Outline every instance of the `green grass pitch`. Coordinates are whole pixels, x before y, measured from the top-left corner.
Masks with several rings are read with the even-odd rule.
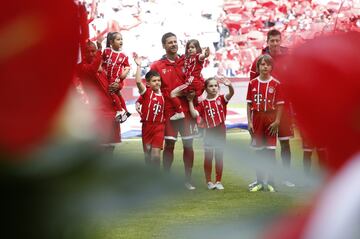
[[[223,183],[226,189],[222,191],[215,190],[209,191],[206,187],[203,169],[203,152],[201,139],[195,139],[194,144],[195,158],[193,172],[193,182],[197,189],[193,191],[188,191],[184,188],[183,192],[175,195],[165,196],[156,202],[132,210],[128,213],[112,220],[104,230],[103,239],[126,238],[201,238],[201,231],[219,227],[224,229],[229,226],[228,222],[235,223],[234,229],[241,222],[245,222],[241,225],[260,224],[264,225],[267,223],[257,223],[270,220],[265,218],[275,215],[287,209],[296,203],[301,202],[302,194],[301,187],[289,188],[280,185],[277,193],[262,192],[254,193],[247,192],[247,186],[250,181],[241,177],[242,172],[238,172],[227,165],[227,154],[225,153],[224,158]],[[116,155],[138,154],[139,162],[143,160],[141,140],[130,140],[120,144],[115,151]],[[291,140],[292,158],[292,167],[302,168],[302,153],[300,139],[296,137]],[[228,142],[243,144],[248,144],[250,139],[247,131],[231,130],[227,134]],[[171,170],[183,176],[182,147],[181,141],[177,141],[175,151],[175,159]],[[245,233],[241,236],[229,230],[229,235],[222,235],[214,238],[246,238]],[[277,153],[277,163],[281,163],[278,148]],[[196,232],[200,232],[198,236],[190,237]],[[255,172],[246,172],[254,174],[253,179],[255,179]]]

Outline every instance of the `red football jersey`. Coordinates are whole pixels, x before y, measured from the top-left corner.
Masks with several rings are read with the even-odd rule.
[[[203,120],[205,122],[206,128],[212,128],[217,126],[220,124],[225,122],[227,110],[227,105],[228,101],[223,94],[218,96],[212,99],[205,99],[202,101],[200,101],[196,109],[199,113],[200,116]]]
[[[280,88],[280,82],[276,80],[276,79],[272,77],[268,80],[264,81],[260,80],[258,76],[256,78],[250,81],[248,87],[247,98],[247,102],[251,104],[251,110],[258,111],[272,111],[276,109],[276,105],[280,104],[284,104],[284,100]]]
[[[165,101],[163,95],[160,93],[156,93],[152,90],[150,88],[146,88],[141,94],[142,98],[141,117],[141,122],[155,122],[162,123],[165,121],[164,112],[164,107]]]
[[[106,48],[103,52],[104,69],[106,72],[109,82],[109,83],[113,83],[121,74],[124,67],[130,67],[129,63],[128,58],[124,53],[120,51],[116,51],[110,48]]]
[[[153,70],[159,73],[162,81],[161,88],[169,90],[169,92],[180,85],[184,84],[185,76],[183,72],[183,66],[184,62],[181,58],[177,58],[175,62],[171,61],[164,56],[159,60],[154,62],[153,62],[151,66],[151,70]]]
[[[186,56],[182,56],[184,57],[184,66],[186,78],[188,78],[191,76],[197,77],[201,77],[201,70],[203,69],[203,65],[204,61],[202,61],[199,59],[200,53],[199,53],[195,55]]]
[[[160,60],[153,62],[151,66],[151,70],[153,70],[159,73],[161,78],[162,82],[161,86],[162,92],[170,92],[177,87],[185,83],[185,75],[183,71],[184,62],[182,58],[178,57],[175,61],[171,61],[164,56]],[[184,112],[188,112],[188,102],[185,97],[179,97],[181,101],[181,105]],[[172,104],[166,104],[166,109],[171,111]]]

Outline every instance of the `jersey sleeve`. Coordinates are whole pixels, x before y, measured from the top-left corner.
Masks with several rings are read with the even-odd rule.
[[[124,56],[125,58],[124,62],[123,63],[123,67],[130,67],[129,60],[128,61],[128,56]]]
[[[220,98],[223,105],[227,105],[229,101],[226,97],[226,95],[221,95]]]
[[[283,85],[279,84],[277,86],[275,98],[276,105],[284,104],[285,102],[282,91],[282,86]]]
[[[143,98],[143,101],[145,99],[147,95],[149,95],[150,90],[149,92],[150,88],[148,87],[144,87],[146,88],[142,91],[144,92],[139,92],[141,97]]]
[[[250,81],[248,86],[247,95],[246,99],[247,103],[252,103],[253,99],[251,91],[252,86],[252,82]]]
[[[202,118],[204,118],[204,108],[202,103],[199,103],[195,108],[195,109],[198,113],[198,115]]]
[[[142,104],[144,100],[144,98],[141,94],[136,101],[137,103]]]
[[[203,60],[200,59],[200,55],[202,54],[198,53],[197,52],[196,57],[197,62],[202,63],[203,63],[205,59]]]

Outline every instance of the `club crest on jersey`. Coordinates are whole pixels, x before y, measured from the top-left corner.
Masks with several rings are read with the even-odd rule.
[[[157,98],[155,97],[152,99],[155,101],[157,101]]]
[[[274,93],[274,88],[272,87],[271,86],[268,90],[269,93]]]
[[[216,101],[217,105],[221,105],[221,101],[219,100]]]
[[[253,88],[252,91],[254,92],[255,91],[256,92],[257,91],[256,88]]]
[[[168,69],[162,69],[162,73],[165,74],[166,74],[167,70]]]

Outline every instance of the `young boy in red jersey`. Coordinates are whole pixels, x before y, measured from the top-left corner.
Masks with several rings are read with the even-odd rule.
[[[164,136],[165,130],[165,125],[164,106],[165,102],[164,97],[161,92],[161,79],[159,74],[155,71],[150,71],[145,75],[147,88],[142,82],[141,75],[141,58],[134,54],[134,60],[137,66],[136,75],[136,84],[142,97],[141,117],[142,127],[142,136],[143,148],[145,156],[145,163],[160,168],[160,153],[163,147]]]
[[[226,128],[225,123],[227,108],[227,104],[234,94],[234,89],[229,79],[222,79],[218,81],[214,78],[210,78],[205,81],[205,88],[207,95],[205,100],[200,101],[195,109],[193,101],[195,93],[188,95],[190,114],[191,112],[192,117],[196,118],[200,116],[205,125],[204,140],[204,169],[206,181],[208,189],[214,189],[223,190],[224,188],[223,184],[221,183],[223,167],[223,152],[226,139]],[[229,93],[225,95],[219,95],[219,81],[229,88]],[[214,184],[211,179],[212,169],[212,163],[214,156],[215,158],[216,183]]]
[[[117,32],[113,32],[108,34],[107,41],[107,48],[103,52],[103,57],[104,67],[110,85],[114,82],[118,84],[118,90],[115,92],[111,92],[115,105],[117,111],[116,118],[118,120],[122,123],[131,115],[128,111],[124,100],[122,96],[120,91],[124,85],[124,80],[130,70],[130,66],[128,61],[128,57],[122,52],[123,39],[121,34]]]
[[[292,123],[292,117],[293,113],[292,111],[290,102],[286,100],[284,107],[278,131],[278,139],[280,143],[282,163],[285,168],[290,168],[291,160],[290,139],[294,137],[294,133]],[[275,29],[271,29],[267,34],[267,38],[266,42],[267,46],[262,50],[262,54],[266,54],[271,56],[275,62],[279,61],[288,54],[289,51],[288,48],[281,46],[282,39],[281,32]],[[251,66],[250,79],[251,80],[260,75],[259,74],[256,69],[256,63],[258,58],[256,58]],[[287,179],[285,179],[282,183],[289,187],[293,187],[296,185]],[[272,75],[276,78],[278,77],[280,67],[278,67],[272,71]]]
[[[171,102],[176,111],[174,115],[170,117],[170,120],[176,120],[184,118],[184,114],[182,109],[180,100],[177,97],[186,92],[194,91],[196,97],[195,99],[197,103],[197,97],[201,96],[204,90],[204,80],[201,74],[201,71],[203,67],[204,61],[210,54],[209,47],[205,48],[203,53],[198,40],[192,39],[186,43],[185,54],[180,58],[184,61],[185,79],[185,84],[178,87],[171,91]]]
[[[275,162],[275,152],[278,128],[283,108],[284,101],[282,97],[280,86],[280,82],[271,76],[271,74],[273,67],[273,61],[270,55],[261,55],[257,62],[257,71],[261,74],[249,82],[247,97],[247,106],[248,128],[250,134],[252,138],[252,146],[256,149],[258,153],[269,158]],[[268,174],[268,180],[266,184],[264,184],[264,175],[257,169],[257,179],[255,184],[249,186],[249,191],[254,192],[266,189],[271,192],[275,192],[273,180]]]

